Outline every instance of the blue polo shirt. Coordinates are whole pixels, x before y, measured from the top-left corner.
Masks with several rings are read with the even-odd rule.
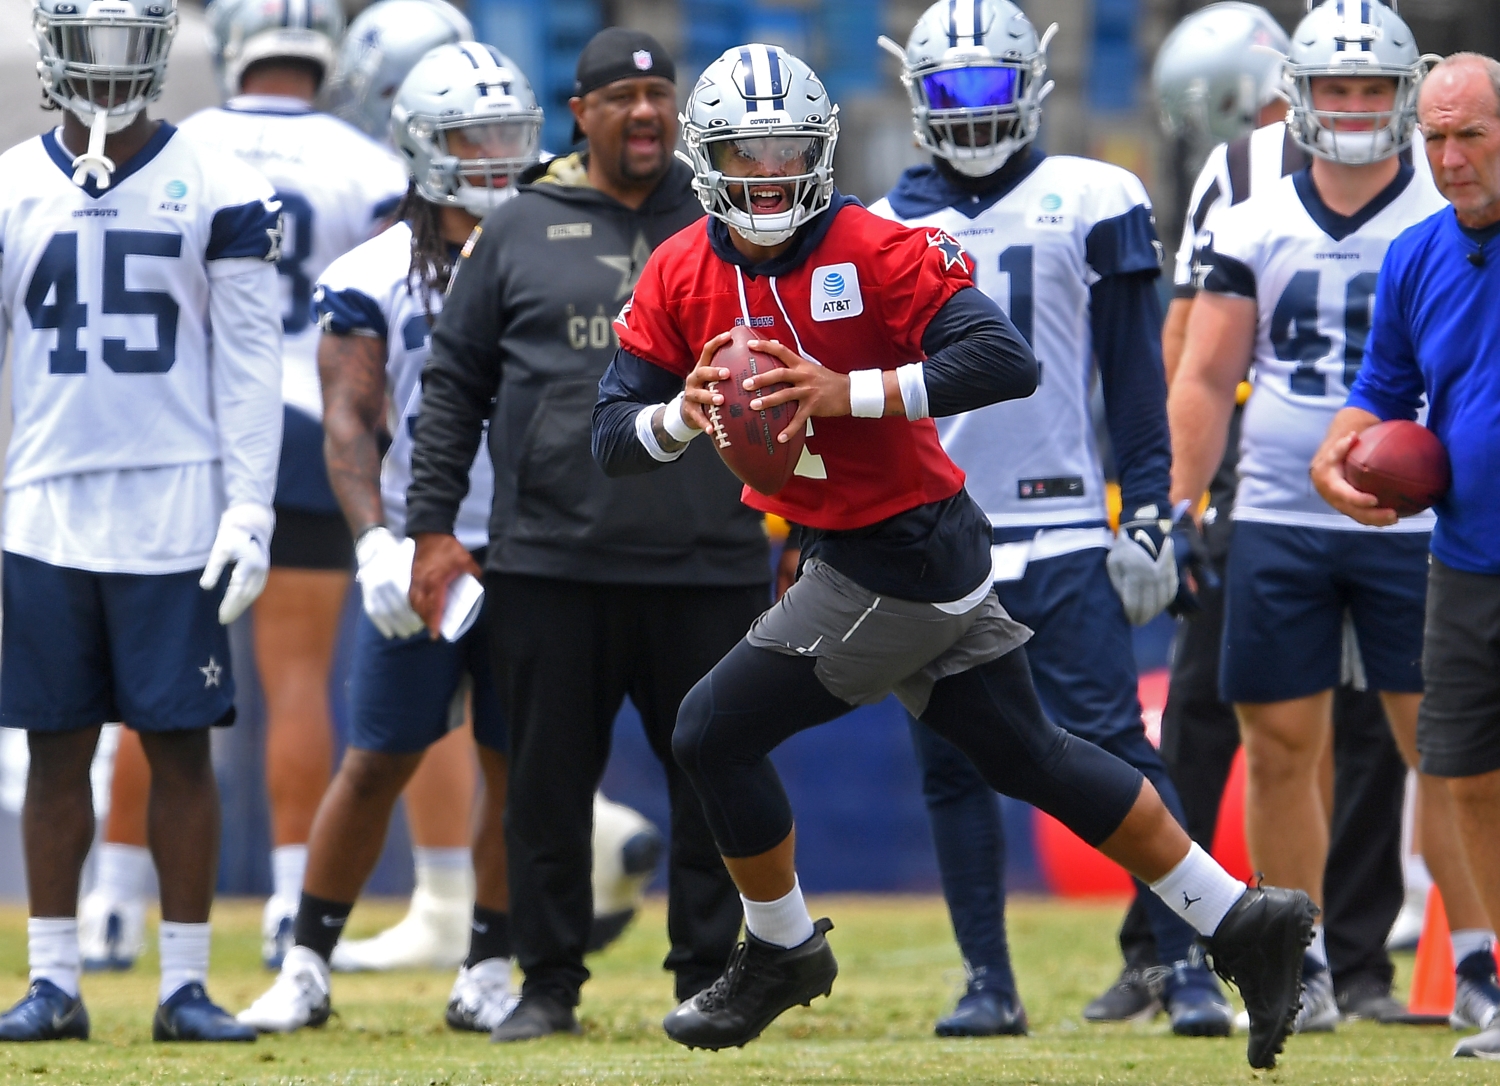
[[[1347,402],[1385,419],[1414,418],[1425,394],[1429,407],[1427,423],[1447,450],[1452,467],[1453,487],[1435,507],[1437,522],[1431,545],[1433,555],[1450,567],[1471,573],[1500,574],[1500,239],[1492,229],[1478,234],[1462,229],[1450,207],[1405,231],[1391,244],[1379,275],[1372,322],[1362,365]],[[1479,267],[1469,259],[1479,253]]]

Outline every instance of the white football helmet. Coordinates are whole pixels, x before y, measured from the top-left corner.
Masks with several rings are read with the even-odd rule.
[[[837,108],[811,67],[779,47],[756,43],[730,48],[707,67],[692,91],[680,120],[687,151],[677,153],[694,171],[693,189],[708,214],[723,221],[756,245],[771,246],[789,239],[798,227],[831,206],[833,186],[832,164],[838,135]],[[762,185],[762,194],[757,197],[755,181],[772,179],[776,185]]]
[[[422,197],[434,203],[456,205],[480,217],[515,194],[518,175],[540,159],[540,133],[543,116],[526,75],[510,60],[491,45],[463,42],[434,48],[414,66],[397,91],[390,118],[391,137]]]
[[[1239,138],[1255,128],[1260,110],[1278,98],[1287,98],[1285,60],[1291,41],[1269,12],[1254,4],[1228,0],[1192,12],[1171,31],[1158,51],[1152,70],[1152,82],[1164,131],[1206,149]]]
[[[917,145],[944,160],[964,176],[984,177],[1000,169],[1011,156],[1034,140],[1041,121],[1041,103],[1054,85],[1046,79],[1046,47],[1058,28],[1053,23],[1039,39],[1028,17],[1011,0],[940,0],[925,11],[909,35],[905,49],[883,35],[878,43],[902,62],[901,79],[911,99]]]
[[[378,0],[353,19],[339,49],[328,88],[331,111],[380,142],[389,139],[391,108],[396,92],[417,62],[428,52],[441,45],[474,40],[471,22],[456,8],[442,0]]]
[[[219,74],[223,96],[227,98],[240,93],[240,80],[248,66],[261,61],[285,58],[307,61],[319,68],[321,82],[333,68],[335,50],[344,30],[344,16],[337,0],[214,0],[204,14],[208,22],[210,47]]]
[[[37,68],[47,98],[77,116],[86,126],[94,127],[98,116],[106,116],[105,129],[112,133],[127,127],[148,103],[159,97],[165,80],[168,53],[177,25],[177,0],[33,0],[33,26],[40,57]]]
[[[1351,165],[1366,164],[1394,156],[1410,144],[1415,127],[1418,89],[1427,61],[1419,54],[1411,30],[1395,11],[1376,0],[1327,0],[1310,10],[1294,31],[1287,62],[1290,106],[1289,127],[1295,141],[1311,155]],[[1312,81],[1329,76],[1388,77],[1396,82],[1394,105],[1390,112],[1335,112],[1314,109]],[[1372,128],[1355,131],[1338,128],[1339,122],[1372,123]]]

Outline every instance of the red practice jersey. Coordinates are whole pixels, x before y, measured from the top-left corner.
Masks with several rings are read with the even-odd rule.
[[[706,341],[747,321],[760,338],[777,340],[805,357],[840,373],[873,368],[888,370],[923,359],[922,338],[932,317],[959,290],[974,285],[967,255],[950,236],[939,230],[914,230],[875,216],[852,201],[839,208],[821,243],[794,270],[781,277],[753,277],[721,259],[711,247],[706,220],[683,229],[652,252],[633,295],[614,322],[622,348],[680,377],[690,374]],[[741,500],[752,507],[819,529],[846,530],[869,526],[913,507],[950,498],[963,486],[964,474],[942,450],[933,420],[889,416],[878,419],[843,417],[810,420],[805,449],[791,481],[772,497],[745,487]]]

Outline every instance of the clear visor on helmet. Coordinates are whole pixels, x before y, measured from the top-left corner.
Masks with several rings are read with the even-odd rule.
[[[63,63],[63,76],[73,97],[110,110],[139,105],[151,96],[171,42],[173,25],[157,20],[97,15],[85,18],[50,17],[40,28],[53,55]]]
[[[712,167],[729,178],[774,177],[795,177],[812,173],[822,153],[823,138],[813,136],[778,136],[770,135],[721,140],[706,145]]]
[[[501,118],[465,118],[440,124],[436,132],[436,142],[440,155],[458,159],[458,180],[460,184],[483,188],[499,188],[510,184],[513,177],[537,160],[539,152],[539,120],[533,116],[523,115]]]

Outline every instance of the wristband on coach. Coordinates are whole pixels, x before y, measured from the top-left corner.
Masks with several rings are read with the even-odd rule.
[[[849,379],[850,415],[858,418],[879,418],[884,417],[886,402],[882,371],[877,369],[852,370],[848,375]]]
[[[897,367],[896,373],[902,400],[908,420],[915,421],[928,417],[929,409],[924,370],[922,361]]]
[[[685,399],[685,392],[679,392],[666,406],[663,422],[663,429],[673,440],[685,444],[705,432],[687,424],[683,417],[682,410]]]

